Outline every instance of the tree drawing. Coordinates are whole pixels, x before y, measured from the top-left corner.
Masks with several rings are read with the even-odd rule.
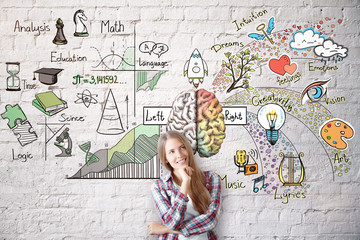
[[[224,60],[222,62],[222,67],[226,67],[229,71],[225,75],[232,78],[230,87],[227,89],[227,93],[229,93],[235,89],[242,88],[248,91],[254,88],[249,85],[250,75],[249,77],[249,72],[253,72],[256,70],[252,67],[256,62],[262,60],[258,56],[258,54],[253,55],[250,54],[250,50],[246,49],[245,51],[241,51],[240,53],[233,55],[230,52],[224,53],[226,57],[228,62]],[[240,80],[242,80],[242,84],[239,85]]]

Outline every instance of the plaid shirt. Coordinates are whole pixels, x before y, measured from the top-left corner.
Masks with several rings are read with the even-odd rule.
[[[158,180],[152,185],[151,189],[156,208],[162,220],[162,224],[173,230],[178,230],[186,237],[207,232],[208,239],[212,240],[217,239],[215,232],[215,227],[217,223],[220,203],[221,182],[219,176],[215,173],[208,171],[204,171],[206,187],[210,193],[211,201],[208,208],[205,213],[184,222],[184,218],[187,207],[188,197],[181,193],[179,187],[174,182],[171,173],[167,174],[164,178]],[[158,239],[169,240],[178,240],[178,234],[165,234],[163,235],[159,235]]]

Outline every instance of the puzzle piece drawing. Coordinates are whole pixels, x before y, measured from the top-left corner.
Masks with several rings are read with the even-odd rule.
[[[18,140],[22,147],[33,142],[36,140],[37,140],[37,135],[34,131],[31,125],[28,121],[23,121],[17,120],[17,124],[15,128],[13,129],[13,133],[18,136]]]
[[[37,140],[37,135],[32,128],[32,127],[24,113],[18,104],[12,106],[8,104],[5,108],[6,108],[6,112],[0,115],[3,119],[7,118],[9,120],[8,125],[9,127],[18,138],[19,143],[23,146],[33,142],[33,141]]]
[[[6,118],[9,120],[8,125],[10,129],[13,129],[16,125],[16,120],[18,119],[26,122],[27,118],[22,110],[18,104],[17,104],[13,106],[9,105],[6,105],[6,112],[5,112],[0,116],[4,119]]]

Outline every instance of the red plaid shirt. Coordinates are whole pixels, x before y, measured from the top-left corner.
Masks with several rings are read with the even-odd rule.
[[[189,220],[184,221],[185,212],[187,207],[188,197],[181,193],[179,187],[174,182],[171,173],[167,174],[164,178],[158,180],[151,186],[152,194],[156,208],[162,220],[162,224],[166,225],[170,229],[179,231],[186,237],[207,232],[208,239],[212,240],[217,239],[215,232],[215,227],[217,223],[219,211],[220,201],[221,184],[220,177],[215,173],[208,171],[204,171],[206,187],[210,193],[211,201],[207,210],[204,214],[199,215]],[[163,235],[159,235],[158,239],[169,240],[178,240],[178,234],[165,234]]]

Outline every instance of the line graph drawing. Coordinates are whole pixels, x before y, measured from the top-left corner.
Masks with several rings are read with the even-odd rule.
[[[99,56],[100,60],[96,66],[92,66],[95,70],[93,71],[131,71],[135,70],[135,57],[134,59],[135,48],[133,47],[129,47],[125,49],[122,55],[114,52],[116,51],[111,50],[111,53],[103,57],[99,50],[95,47],[92,46],[91,48],[96,50]],[[115,47],[115,43],[113,41],[113,48]]]

